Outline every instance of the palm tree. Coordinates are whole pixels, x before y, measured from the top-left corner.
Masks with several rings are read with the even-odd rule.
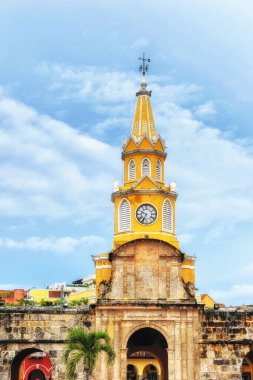
[[[74,328],[69,330],[67,338],[67,346],[64,352],[64,359],[66,364],[66,368],[67,376],[69,380],[73,380],[77,378],[76,369],[77,365],[83,360],[83,370],[85,375],[89,378],[91,377],[94,370],[99,353],[104,352],[108,355],[108,364],[112,364],[115,359],[115,353],[112,348],[110,344],[110,339],[109,335],[105,332],[100,331],[94,332],[86,332],[81,328]]]

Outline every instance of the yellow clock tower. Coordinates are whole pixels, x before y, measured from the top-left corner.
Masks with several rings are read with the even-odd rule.
[[[143,73],[139,91],[136,93],[137,99],[134,117],[130,135],[123,145],[122,157],[124,172],[124,182],[121,186],[116,181],[113,186],[112,200],[114,204],[114,227],[113,248],[111,252],[98,255],[94,257],[96,268],[96,296],[101,301],[105,297],[120,297],[108,292],[117,276],[128,270],[119,271],[115,266],[114,258],[118,257],[118,261],[124,250],[131,249],[132,255],[135,250],[135,245],[143,244],[143,254],[146,249],[148,254],[140,260],[141,274],[147,266],[148,255],[154,261],[161,245],[174,252],[180,263],[180,274],[177,279],[193,289],[195,282],[194,258],[181,252],[176,235],[176,203],[177,195],[175,182],[171,181],[167,186],[165,180],[165,166],[166,154],[164,141],[157,132],[153,116],[150,98],[152,92],[148,90],[145,73],[147,69],[146,60],[143,56],[141,68]],[[125,298],[138,297],[131,294],[124,294]],[[131,266],[131,260],[128,256],[126,262]],[[170,295],[166,292],[166,299],[171,299]],[[159,274],[161,283],[166,283]],[[128,279],[125,284],[133,281]]]
[[[154,121],[151,104],[151,91],[147,89],[146,72],[148,59],[143,55],[141,68],[143,75],[137,97],[135,113],[130,136],[124,143],[122,154],[124,173],[123,185],[115,181],[112,196],[114,207],[114,228],[113,249],[109,252],[98,255],[93,258],[96,268],[96,304],[94,308],[94,320],[96,330],[107,331],[112,338],[113,346],[116,353],[116,360],[111,370],[107,368],[106,361],[101,360],[100,369],[94,377],[99,380],[136,380],[140,378],[167,380],[198,380],[199,376],[194,367],[198,353],[197,329],[200,308],[195,299],[195,258],[182,252],[175,234],[176,214],[175,204],[177,196],[176,187],[173,181],[166,185],[165,178],[165,165],[166,155],[164,141],[157,132]]]
[[[179,244],[175,234],[175,225],[176,219],[175,204],[177,196],[175,183],[170,181],[169,186],[165,186],[165,172],[164,168],[166,156],[164,141],[157,132],[154,121],[150,99],[152,92],[148,90],[145,75],[143,75],[140,90],[136,93],[137,100],[134,118],[131,133],[129,137],[125,142],[123,146],[122,158],[124,165],[124,184],[121,186],[115,181],[112,197],[114,204],[114,249],[129,241],[141,238],[149,238],[162,240],[178,248]]]

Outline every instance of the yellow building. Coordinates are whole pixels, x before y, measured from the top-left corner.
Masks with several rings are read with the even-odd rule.
[[[74,301],[82,300],[84,299],[88,301],[88,304],[94,303],[96,301],[95,282],[95,275],[90,275],[88,277],[78,281],[78,284],[73,283],[67,286],[65,283],[57,283],[50,285],[45,289],[38,289],[34,288],[29,290],[28,295],[28,299],[32,300],[36,303],[46,302],[47,303],[56,303],[63,300],[71,305]]]
[[[31,289],[29,292],[28,297],[29,299],[34,301],[35,303],[39,303],[42,301],[51,302],[55,302],[61,299],[61,290],[57,289]]]

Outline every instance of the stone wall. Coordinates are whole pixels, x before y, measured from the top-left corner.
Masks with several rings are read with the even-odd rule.
[[[35,348],[43,351],[50,357],[53,367],[53,375],[52,380],[65,380],[65,368],[62,357],[65,344],[65,340],[68,329],[72,327],[81,326],[88,329],[91,324],[90,316],[87,308],[71,309],[64,309],[63,307],[23,308],[0,308],[0,380],[10,380],[11,366],[13,360],[19,352],[26,349]]]
[[[107,330],[113,338],[114,349],[117,353],[117,359],[113,367],[107,368],[105,357],[99,361],[95,378],[99,380],[110,379],[125,379],[126,358],[127,350],[126,346],[127,338],[135,329],[146,327],[154,328],[162,332],[168,342],[168,368],[170,380],[241,380],[241,368],[243,359],[253,348],[253,308],[225,308],[217,310],[209,309],[203,311],[196,306],[185,305],[141,306],[127,305],[99,305],[90,313],[87,308],[72,309],[56,307],[30,308],[0,308],[0,380],[10,380],[11,367],[13,360],[22,350],[34,348],[41,350],[50,357],[53,367],[53,380],[65,380],[65,368],[62,357],[65,344],[66,333],[70,327],[81,326],[87,329],[98,329]],[[83,377],[80,371],[78,380]]]
[[[200,342],[201,368],[201,380],[207,379],[214,380],[242,380],[241,369],[243,359],[253,348],[253,308],[239,307],[241,308],[224,308],[217,310],[205,310],[203,314],[201,330],[202,338]]]

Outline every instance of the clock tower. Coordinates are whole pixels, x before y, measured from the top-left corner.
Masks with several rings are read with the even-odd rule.
[[[112,196],[112,200],[114,204],[114,249],[129,241],[141,238],[159,239],[179,248],[179,244],[175,234],[176,215],[175,206],[177,195],[175,183],[170,181],[169,185],[165,185],[165,172],[164,168],[166,157],[165,146],[164,141],[157,132],[153,116],[150,98],[152,93],[147,88],[147,83],[144,70],[144,74],[140,86],[140,90],[136,93],[137,99],[133,123],[130,135],[123,145],[122,157],[124,170],[124,184],[121,186],[115,181]]]
[[[98,255],[93,258],[96,268],[96,305],[94,311],[95,329],[109,332],[112,338],[113,346],[116,353],[116,359],[112,369],[108,368],[105,359],[100,362],[95,378],[99,380],[136,380],[142,376],[148,379],[171,380],[199,380],[198,367],[195,371],[195,363],[198,356],[198,333],[199,307],[195,298],[195,258],[180,251],[175,231],[176,217],[176,187],[173,181],[166,185],[164,164],[165,166],[166,155],[164,141],[157,132],[151,106],[151,92],[148,88],[146,78],[147,60],[143,54],[141,69],[143,75],[137,97],[134,118],[130,135],[123,145],[122,157],[124,172],[123,184],[114,183],[112,197],[114,205],[114,228],[113,249],[109,252]]]

